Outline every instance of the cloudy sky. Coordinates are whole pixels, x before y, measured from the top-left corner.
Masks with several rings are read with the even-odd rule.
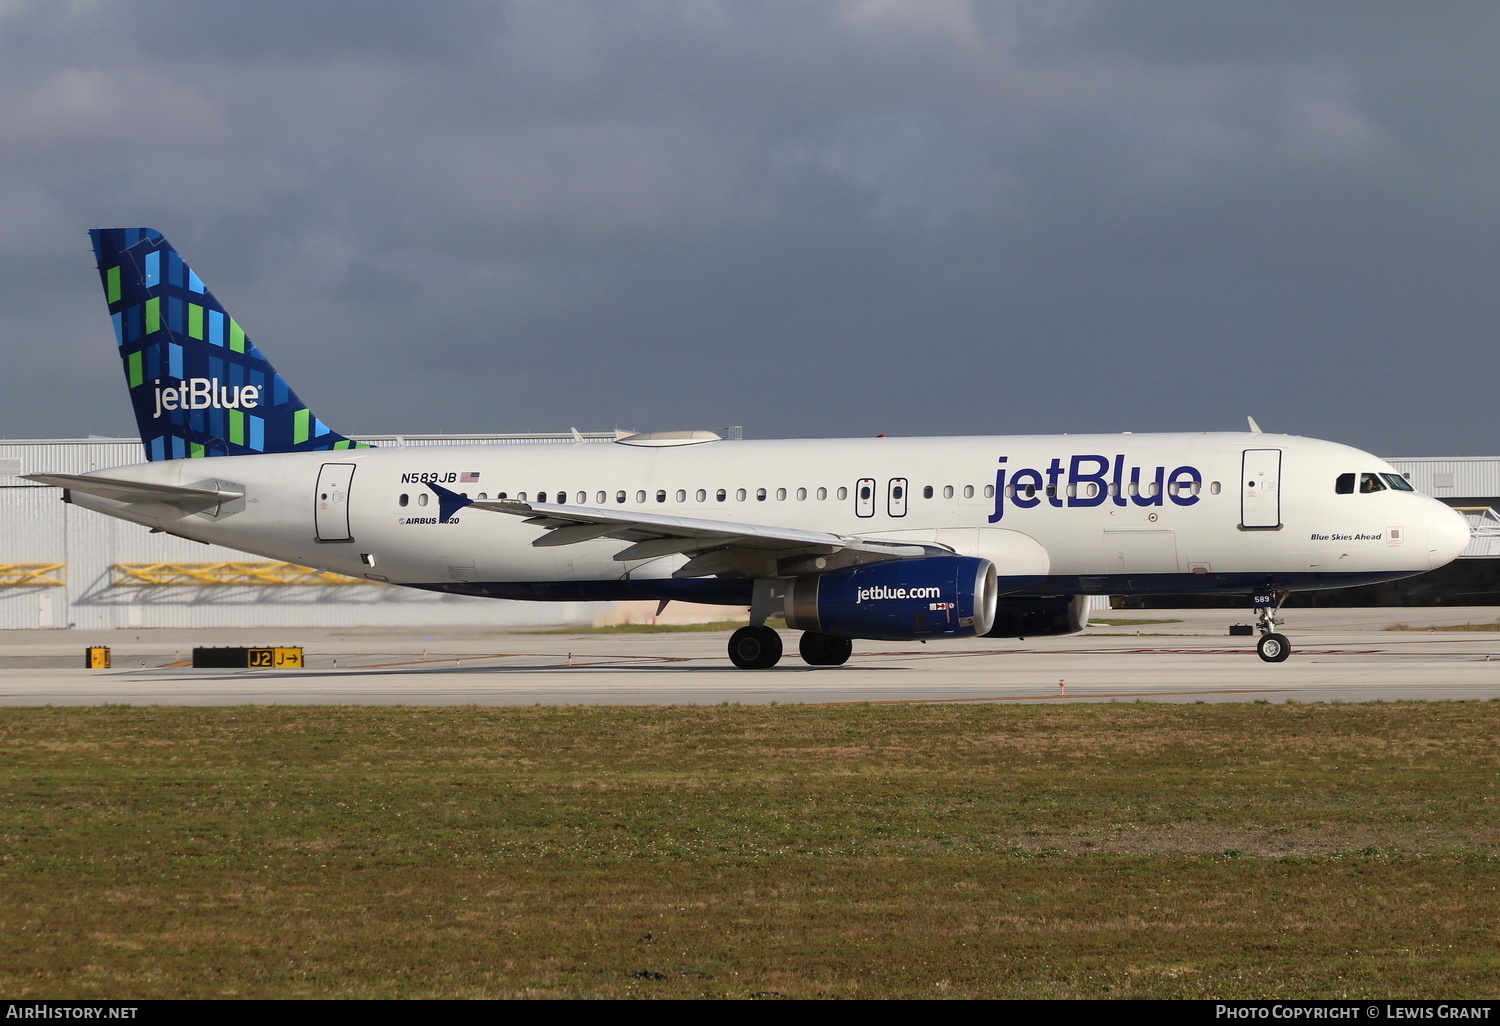
[[[1500,5],[1486,3],[861,0],[521,0],[502,2],[0,0],[0,347],[0,436],[135,434],[85,230],[97,226],[152,226],[165,233],[321,418],[345,433],[679,429],[744,424],[747,437],[1240,429],[1249,413],[1266,429],[1338,439],[1389,455],[1500,453]]]

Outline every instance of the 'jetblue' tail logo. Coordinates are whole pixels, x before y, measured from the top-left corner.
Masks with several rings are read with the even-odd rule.
[[[138,424],[149,460],[272,452],[310,451],[364,447],[335,432],[316,419],[161,234],[148,228],[94,229],[90,234]]]

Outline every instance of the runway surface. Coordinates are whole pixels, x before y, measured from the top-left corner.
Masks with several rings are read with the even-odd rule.
[[[1226,636],[1229,622],[1248,622],[1231,611],[1115,611],[1110,617],[1180,621],[1172,624],[1091,627],[1087,633],[1067,638],[909,643],[856,642],[853,659],[841,668],[808,667],[795,656],[796,632],[783,632],[788,651],[780,665],[769,671],[736,671],[724,655],[728,633],[592,634],[487,633],[473,629],[184,631],[0,631],[0,705],[73,705],[403,704],[414,705],[878,703],[1148,701],[1181,702],[1435,700],[1500,699],[1500,632],[1389,631],[1390,624],[1495,623],[1497,609],[1430,609],[1289,611],[1286,628],[1294,653],[1284,664],[1265,664],[1254,655],[1253,638]],[[297,670],[202,670],[184,666],[194,645],[302,645],[309,665]],[[114,669],[82,670],[85,646],[110,645]]]

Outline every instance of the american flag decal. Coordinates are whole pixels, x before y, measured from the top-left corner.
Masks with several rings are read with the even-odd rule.
[[[477,483],[479,480],[480,474],[476,472],[465,472],[460,475],[460,483]]]

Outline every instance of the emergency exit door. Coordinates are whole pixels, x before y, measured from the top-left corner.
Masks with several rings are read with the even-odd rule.
[[[349,494],[355,465],[350,463],[330,463],[322,465],[318,478],[315,496],[315,518],[316,540],[320,542],[352,542],[349,523]]]
[[[1240,527],[1248,529],[1275,529],[1281,526],[1280,512],[1279,481],[1282,452],[1278,449],[1249,449],[1244,451],[1240,487],[1242,499]]]

